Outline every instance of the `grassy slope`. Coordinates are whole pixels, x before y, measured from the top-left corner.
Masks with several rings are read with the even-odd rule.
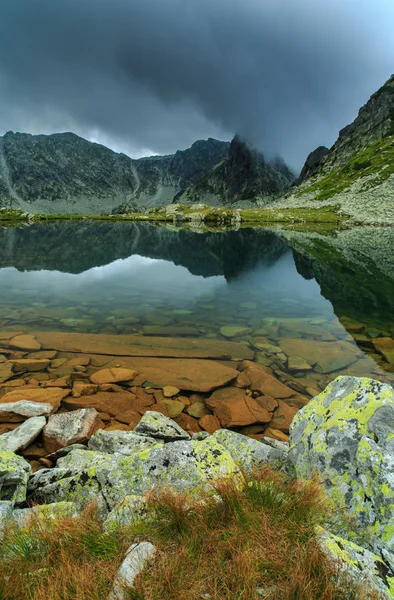
[[[296,195],[299,197],[305,194],[314,192],[318,193],[313,200],[326,200],[346,190],[361,178],[370,178],[362,185],[361,192],[366,191],[386,181],[390,176],[394,174],[394,135],[390,135],[389,137],[378,140],[358,153],[344,165],[331,171],[324,177],[307,187],[303,187]]]
[[[110,532],[104,533],[94,508],[90,507],[80,518],[43,521],[37,519],[20,531],[8,529],[0,549],[0,597],[4,600],[99,600],[107,598],[116,573],[129,546],[135,541],[150,540],[158,548],[155,560],[142,574],[133,590],[127,590],[124,600],[199,600],[207,593],[212,600],[314,600],[355,600],[366,596],[360,588],[340,577],[338,569],[322,552],[316,540],[316,527],[325,524],[332,516],[317,484],[292,481],[279,473],[266,469],[252,476],[244,490],[237,490],[228,483],[217,488],[222,501],[218,503],[210,496],[200,503],[167,491],[148,497],[148,515],[152,517],[125,528],[115,524]],[[258,595],[257,589],[266,589],[265,595]]]

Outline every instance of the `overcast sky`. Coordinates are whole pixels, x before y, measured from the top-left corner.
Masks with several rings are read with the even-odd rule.
[[[352,121],[361,105],[394,71],[394,1],[387,0],[0,0],[0,135],[8,130],[41,133],[71,131],[134,156],[150,153],[168,153],[188,147],[194,140],[210,137],[230,139],[236,130],[268,153],[280,153],[292,167],[299,168],[310,151],[321,144],[332,145],[339,129]]]

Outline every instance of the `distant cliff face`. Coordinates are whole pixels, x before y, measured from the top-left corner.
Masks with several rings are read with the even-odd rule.
[[[97,214],[110,212],[121,205],[139,209],[172,203],[176,197],[227,156],[229,147],[228,143],[210,139],[196,142],[187,150],[178,152],[174,155],[133,160],[125,155],[116,153],[106,147],[89,142],[71,133],[48,135],[33,135],[8,132],[0,141],[0,206],[10,206],[33,212],[68,214]]]
[[[360,110],[354,122],[341,130],[337,140],[330,150],[322,147],[310,154],[296,183],[300,187],[293,189],[293,200],[299,198],[298,203],[316,201],[331,201],[341,204],[347,212],[357,214],[369,208],[371,213],[387,209],[394,218],[394,74],[370,99]]]
[[[228,156],[222,162],[207,173],[195,184],[182,195],[179,201],[188,203],[201,201],[216,205],[233,205],[239,202],[250,201],[253,205],[258,199],[269,198],[288,188],[294,180],[294,176],[281,159],[277,158],[270,162],[266,161],[263,154],[249,147],[246,141],[236,135],[231,143]]]

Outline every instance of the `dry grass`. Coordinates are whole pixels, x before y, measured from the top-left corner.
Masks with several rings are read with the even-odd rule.
[[[202,502],[194,502],[181,495],[164,491],[148,497],[148,511],[154,518],[136,523],[130,528],[119,528],[104,535],[94,508],[88,509],[82,517],[43,524],[37,520],[20,532],[8,530],[0,552],[0,600],[106,600],[116,572],[132,541],[149,540],[159,548],[155,560],[138,580],[135,589],[127,592],[127,600],[198,600],[208,593],[213,600],[333,600],[359,600],[366,597],[362,590],[339,578],[335,565],[329,563],[315,540],[315,527],[327,521],[327,507],[318,485],[314,482],[304,483],[288,481],[282,475],[266,469],[254,475],[245,490],[237,490],[229,484],[220,486],[217,491],[220,501],[208,497]],[[257,589],[266,589],[265,595],[258,595]]]

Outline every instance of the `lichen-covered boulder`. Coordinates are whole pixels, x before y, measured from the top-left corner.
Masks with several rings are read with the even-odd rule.
[[[323,530],[319,532],[318,539],[320,546],[327,556],[337,564],[345,577],[350,579],[357,584],[363,587],[361,592],[363,600],[371,600],[375,598],[377,593],[382,600],[394,598],[394,573],[391,569],[389,564],[376,555],[362,547],[326,531]]]
[[[110,511],[128,496],[133,495],[139,496],[155,488],[169,488],[197,495],[202,489],[213,490],[213,484],[224,478],[230,478],[237,484],[241,484],[243,480],[241,473],[230,453],[212,437],[202,441],[190,441],[182,440],[155,447],[151,447],[141,452],[130,455],[108,454],[100,452],[75,450],[58,461],[58,468],[39,471],[29,479],[29,490],[30,498],[39,503],[66,501],[75,502],[80,508],[90,500],[96,501],[103,512]]]
[[[43,521],[58,519],[66,517],[71,518],[75,518],[79,515],[75,504],[70,502],[57,502],[59,503],[46,504],[39,506],[35,506],[31,508],[17,509],[12,512],[12,521],[20,528],[25,527],[31,520],[35,519]]]
[[[0,502],[10,502],[12,505],[21,503],[25,501],[28,478],[31,472],[31,468],[29,464],[25,459],[11,451],[0,449]]]
[[[251,472],[254,468],[258,468],[266,464],[275,464],[287,462],[287,453],[288,449],[285,443],[276,442],[276,445],[269,445],[232,431],[224,429],[220,429],[214,433],[212,437],[229,452],[238,465],[247,472]]]
[[[89,440],[88,449],[110,454],[119,453],[127,455],[138,453],[151,447],[159,447],[165,443],[161,440],[146,436],[139,435],[129,431],[112,431],[98,430],[96,434]]]
[[[134,433],[141,435],[148,436],[166,441],[189,440],[190,438],[189,434],[185,431],[174,421],[159,412],[147,411],[142,417],[138,425],[133,429]]]
[[[368,378],[339,377],[297,414],[291,426],[289,455],[299,477],[306,478],[316,473],[320,476],[334,505],[347,511],[355,521],[354,533],[369,541],[369,548],[380,554],[383,549],[394,551],[394,391],[391,386]]]
[[[12,452],[17,452],[24,449],[32,443],[39,435],[46,425],[46,418],[42,416],[30,418],[15,429],[4,434],[0,435],[0,450],[8,450]]]
[[[147,513],[146,498],[142,496],[136,496],[132,495],[127,497],[110,512],[103,525],[104,531],[110,531],[119,526],[131,526],[133,522],[147,518]]]

